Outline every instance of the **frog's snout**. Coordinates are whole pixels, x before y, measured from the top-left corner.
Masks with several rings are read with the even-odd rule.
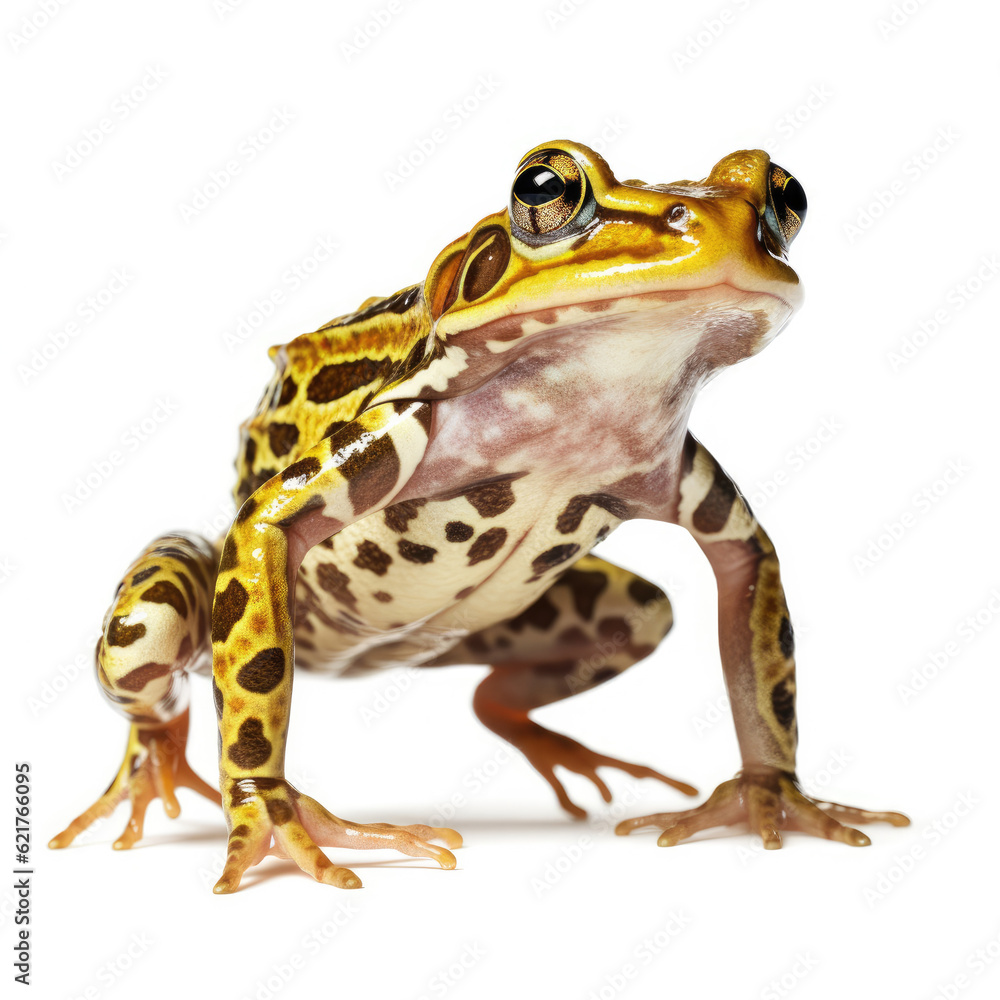
[[[807,207],[806,195],[800,182],[783,168],[772,162],[769,166],[766,203],[764,214],[764,220],[771,233],[783,248],[787,248],[799,231],[805,218]]]

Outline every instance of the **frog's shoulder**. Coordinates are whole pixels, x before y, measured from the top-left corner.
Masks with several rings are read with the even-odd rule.
[[[434,357],[432,323],[423,298],[422,283],[405,287],[389,296],[367,298],[355,312],[336,317],[314,331],[268,349],[276,369],[251,417],[241,426],[239,454],[236,461],[238,476],[234,494],[238,504],[270,477],[281,471],[317,442],[334,433],[409,378]]]

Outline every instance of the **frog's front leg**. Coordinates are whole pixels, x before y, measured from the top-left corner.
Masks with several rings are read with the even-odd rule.
[[[433,858],[444,868],[456,867],[453,853],[428,841],[441,838],[450,846],[460,846],[461,839],[455,831],[424,826],[395,827],[389,824],[358,824],[339,819],[314,800],[300,793],[284,777],[284,757],[291,697],[293,658],[292,609],[295,575],[306,550],[343,527],[388,504],[408,480],[427,449],[430,403],[397,403],[373,407],[259,488],[242,506],[226,540],[219,569],[212,619],[214,693],[220,731],[220,784],[229,830],[228,859],[214,891],[223,894],[238,889],[243,872],[270,852],[289,858],[318,881],[346,888],[360,888],[360,879],[350,870],[332,865],[318,844],[355,848],[393,848],[406,854]]]
[[[96,670],[101,689],[109,703],[131,722],[123,764],[103,795],[49,842],[51,848],[64,848],[96,820],[111,814],[122,801],[129,799],[132,811],[125,830],[112,846],[125,850],[141,839],[146,808],[158,796],[171,819],[181,813],[174,789],[187,786],[219,805],[220,795],[191,769],[184,757],[189,725],[187,673],[206,662],[210,652],[208,628],[217,557],[208,541],[193,535],[176,533],[156,538],[127,570],[106,616],[103,631],[95,652]]]
[[[660,827],[659,846],[671,846],[701,830],[747,820],[768,849],[781,848],[780,827],[797,830],[860,847],[870,843],[868,836],[846,824],[882,821],[899,826],[909,824],[908,818],[896,812],[874,812],[810,798],[801,791],[795,771],[796,737],[794,640],[774,547],[730,478],[707,451],[689,434],[684,449],[684,468],[671,517],[689,530],[707,555],[717,579],[719,598],[719,633],[721,657],[743,763],[736,777],[720,785],[702,806],[690,810],[646,816],[621,822],[616,830],[620,835],[644,826]]]

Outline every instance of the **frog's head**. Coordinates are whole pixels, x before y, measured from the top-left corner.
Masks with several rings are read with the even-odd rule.
[[[618,330],[624,325],[664,338],[664,348],[678,360],[696,357],[705,374],[755,353],[778,331],[802,299],[798,277],[786,261],[787,251],[805,216],[806,199],[800,184],[760,150],[737,151],[720,160],[704,181],[649,185],[637,180],[617,181],[603,157],[582,144],[555,140],[530,149],[515,170],[508,207],[488,217],[437,255],[423,289],[439,338],[452,345],[501,353],[531,338],[576,328]]]

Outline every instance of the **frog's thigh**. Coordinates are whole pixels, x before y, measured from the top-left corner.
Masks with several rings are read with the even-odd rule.
[[[477,709],[486,696],[513,709],[527,711],[601,685],[651,653],[671,628],[673,619],[670,601],[662,590],[636,574],[589,554],[578,561],[530,606],[515,617],[467,636],[434,664],[490,664],[496,668],[477,692]]]
[[[637,575],[594,556],[586,556],[575,564],[539,598],[518,616],[470,635],[433,663],[485,663],[494,668],[477,688],[472,705],[480,721],[519,749],[552,787],[562,807],[580,819],[587,813],[572,801],[554,770],[557,765],[591,779],[607,802],[612,792],[596,772],[599,767],[616,768],[638,778],[655,778],[691,795],[696,789],[652,769],[600,754],[561,734],[550,731],[529,718],[530,710],[570,697],[605,682],[651,653],[673,624],[670,603],[663,591]]]

